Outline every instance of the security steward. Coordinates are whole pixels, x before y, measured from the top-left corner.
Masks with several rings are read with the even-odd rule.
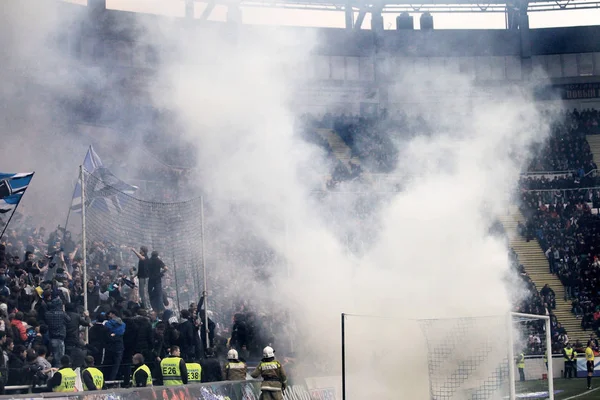
[[[246,380],[247,371],[247,367],[246,363],[238,359],[238,352],[234,349],[230,349],[227,355],[228,361],[224,368],[223,375],[225,380],[233,381]]]
[[[151,372],[148,366],[144,364],[145,361],[143,355],[139,353],[133,355],[132,360],[134,371],[132,375],[132,384],[136,387],[150,387],[153,385]]]
[[[523,352],[521,352],[517,357],[517,366],[519,374],[520,380],[521,382],[525,381],[525,375],[524,371],[525,365],[525,357]]]
[[[574,372],[574,366],[576,369],[576,353],[569,342],[563,350],[564,366],[564,374],[563,378],[571,379],[575,373]]]
[[[83,371],[81,376],[83,383],[83,390],[86,391],[102,390],[104,386],[104,376],[102,372],[98,369],[94,367],[94,358],[91,356],[85,356],[85,363],[86,367]]]
[[[160,364],[158,380],[165,386],[170,386],[186,384],[188,383],[188,378],[186,364],[184,360],[180,356],[181,352],[178,346],[175,345],[171,347],[169,356],[163,359]]]
[[[75,392],[76,375],[75,371],[71,367],[71,360],[69,356],[65,355],[60,359],[61,368],[48,380],[47,384],[47,388],[49,391],[60,392]]]
[[[250,375],[254,378],[262,377],[261,390],[260,400],[284,400],[283,393],[287,386],[287,377],[284,370],[279,361],[275,360],[274,349],[268,346],[263,349],[263,358],[260,363]]]
[[[189,384],[194,383],[201,383],[202,373],[202,368],[200,364],[195,362],[191,362],[193,363],[186,363],[188,382]]]

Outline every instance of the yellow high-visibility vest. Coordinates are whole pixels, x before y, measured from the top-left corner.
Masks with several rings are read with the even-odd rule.
[[[53,391],[58,392],[75,392],[76,390],[75,386],[76,380],[76,375],[75,371],[71,368],[63,368],[58,371],[61,375],[62,379],[61,380],[61,384],[53,389]]]
[[[148,366],[144,364],[143,364],[134,371],[132,379],[135,386],[136,382],[135,377],[137,372],[141,370],[145,372],[146,372],[147,376],[146,386],[152,386],[152,379],[151,372]]]
[[[201,378],[202,368],[200,364],[196,363],[186,363],[186,366],[188,378],[188,383],[199,383],[201,382]]]
[[[97,390],[102,390],[102,389],[104,385],[104,377],[102,372],[98,369],[94,367],[89,367],[83,370],[85,371],[83,372],[87,371],[89,372],[95,385]],[[83,382],[83,388],[85,391],[89,390],[85,384],[85,382]]]
[[[178,357],[169,357],[162,360],[160,364],[161,369],[163,378],[163,384],[166,386],[182,385],[183,383],[181,376],[180,363],[182,359]]]
[[[565,361],[571,361],[571,357],[572,357],[574,349],[573,351],[572,347],[571,349],[566,348],[564,349],[565,355]]]
[[[520,369],[525,367],[525,357],[523,353],[522,352],[519,356],[517,363],[517,368],[521,368]]]

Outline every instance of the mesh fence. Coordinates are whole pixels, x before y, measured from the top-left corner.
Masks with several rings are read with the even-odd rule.
[[[517,397],[543,392],[548,393],[547,370],[542,356],[546,350],[546,343],[544,331],[544,321],[540,319],[532,319],[513,316],[509,327],[507,318],[502,316],[492,317],[428,320],[420,321],[421,328],[427,340],[427,355],[430,390],[431,398],[436,400],[457,399],[469,399],[476,400],[509,398],[510,391],[510,362],[515,366],[515,386]],[[509,361],[509,330],[512,336],[515,359]]]
[[[508,316],[415,320],[353,315],[345,315],[344,339],[346,390],[348,400],[367,398],[413,398],[439,400],[497,400],[510,398],[511,362],[514,367],[514,378],[517,398],[527,398],[535,394],[542,398],[548,391],[547,369],[543,357],[546,346],[543,320],[512,317],[512,326],[508,325]],[[509,361],[509,331],[514,345],[514,359]],[[522,364],[523,378],[518,370]]]
[[[138,260],[131,248],[139,249],[141,245],[148,247],[149,251],[157,251],[168,269],[162,280],[164,291],[171,302],[186,308],[192,302],[198,302],[203,287],[201,266],[202,250],[202,231],[201,202],[199,198],[177,203],[162,203],[143,201],[122,192],[104,182],[99,177],[85,172],[87,262],[88,268],[88,279],[109,275],[114,279],[130,275],[132,267],[137,267]]]

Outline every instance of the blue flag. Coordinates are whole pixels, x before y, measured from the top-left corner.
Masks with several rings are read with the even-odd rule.
[[[86,190],[85,194],[86,200],[86,207],[94,207],[107,212],[111,212],[115,211],[120,212],[122,208],[122,203],[127,200],[121,194],[133,194],[138,188],[134,186],[127,184],[116,177],[105,167],[104,167],[100,158],[91,145],[83,162],[83,167],[91,176],[86,179]],[[81,212],[82,198],[81,183],[79,181],[75,188],[71,208],[74,212]]]
[[[13,211],[19,203],[29,184],[35,172],[31,172],[29,173],[0,173],[0,214],[4,214]]]

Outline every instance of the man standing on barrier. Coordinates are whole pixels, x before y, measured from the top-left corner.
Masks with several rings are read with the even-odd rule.
[[[83,387],[84,391],[102,390],[104,386],[104,376],[102,372],[98,369],[94,367],[94,358],[91,356],[86,356],[85,359],[86,368],[82,372],[81,376],[83,383]]]
[[[227,355],[228,361],[229,362],[225,365],[223,373],[225,380],[232,381],[246,380],[247,371],[247,367],[246,363],[238,359],[238,352],[234,349],[230,349]]]
[[[147,263],[148,275],[148,293],[152,309],[156,311],[164,311],[163,297],[162,277],[168,269],[160,258],[158,251],[152,251],[151,256]]]
[[[279,361],[275,360],[274,349],[268,346],[263,349],[263,358],[251,375],[254,378],[262,377],[263,381],[261,384],[261,393],[260,400],[284,400],[283,394],[287,386],[287,377],[284,370]]]
[[[138,352],[137,354],[133,355],[132,360],[134,371],[132,377],[132,382],[134,387],[150,387],[153,385],[151,372],[148,366],[144,364],[144,356]]]
[[[139,295],[140,301],[145,308],[149,309],[151,306],[149,299],[148,292],[148,264],[149,260],[148,253],[148,248],[145,246],[141,246],[139,252],[134,248],[130,248],[138,258],[138,267],[137,271]]]
[[[180,348],[175,345],[171,347],[169,356],[165,358],[160,362],[159,375],[159,381],[165,386],[172,386],[186,384],[188,383],[188,375],[185,361],[180,356]]]
[[[71,367],[71,360],[69,356],[63,355],[60,360],[61,369],[60,369],[49,379],[47,383],[47,387],[49,391],[60,392],[75,392],[76,375],[75,371]]]

